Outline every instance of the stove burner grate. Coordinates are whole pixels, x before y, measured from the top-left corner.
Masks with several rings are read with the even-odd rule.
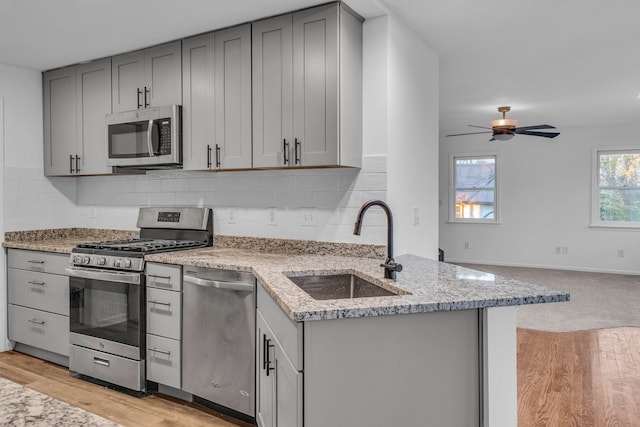
[[[100,250],[131,252],[136,252],[149,253],[161,251],[175,250],[202,247],[206,246],[206,242],[187,240],[173,240],[151,239],[129,239],[125,240],[120,240],[97,242],[81,243],[76,246],[80,248]]]

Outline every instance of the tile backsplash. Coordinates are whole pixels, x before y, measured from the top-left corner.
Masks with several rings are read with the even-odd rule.
[[[44,178],[42,170],[6,167],[5,172],[5,231],[12,231],[43,228],[76,227],[123,229],[135,229],[138,206],[205,206],[214,208],[214,230],[216,234],[378,244],[384,243],[386,234],[386,219],[381,210],[371,210],[365,219],[362,236],[353,236],[353,227],[358,208],[368,199],[386,199],[387,187],[386,156],[364,156],[362,169],[338,168],[251,171],[235,172],[199,172],[175,170],[161,171],[149,171],[146,175],[81,177],[77,178]]]

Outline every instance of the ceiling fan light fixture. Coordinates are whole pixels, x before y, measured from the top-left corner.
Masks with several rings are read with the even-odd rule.
[[[503,118],[501,119],[494,120],[490,122],[490,126],[493,128],[501,128],[512,129],[518,126],[518,121],[514,119],[509,119]]]
[[[495,134],[494,132],[493,139],[494,139],[498,141],[507,141],[513,138],[514,134],[512,133],[501,133]]]

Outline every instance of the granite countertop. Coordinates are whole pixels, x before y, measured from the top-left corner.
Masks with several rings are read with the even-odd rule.
[[[293,321],[303,321],[457,310],[568,301],[569,294],[539,286],[413,255],[403,255],[395,258],[404,268],[395,281],[384,279],[380,259],[332,256],[272,254],[220,248],[204,248],[178,252],[172,252],[150,255],[145,258],[149,261],[181,265],[239,270],[253,272],[269,294]],[[313,274],[351,273],[387,289],[397,288],[409,294],[404,295],[350,299],[315,300],[286,277]]]
[[[253,272],[268,293],[293,321],[304,321],[470,309],[568,301],[570,294],[539,286],[413,255],[403,255],[395,258],[404,268],[395,281],[384,279],[379,246],[272,239],[244,238],[229,236],[216,236],[216,243],[213,247],[155,254],[144,256],[147,261],[179,265],[226,269]],[[286,276],[351,273],[388,290],[398,290],[405,295],[348,299],[316,300],[292,282]],[[70,253],[74,245],[80,242],[96,240],[93,230],[81,230],[74,233],[59,233],[39,235],[39,240],[28,234],[5,236],[3,247],[61,253]],[[132,234],[111,229],[107,238],[95,231],[103,240]],[[325,255],[332,252],[339,255]]]

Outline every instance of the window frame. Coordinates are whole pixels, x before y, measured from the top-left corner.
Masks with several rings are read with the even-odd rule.
[[[600,154],[622,154],[631,153],[640,154],[640,145],[632,146],[604,147],[597,147],[593,148],[592,161],[592,183],[591,206],[591,228],[627,229],[640,229],[640,221],[604,221],[600,219],[600,185],[599,181],[600,173]]]
[[[448,205],[449,215],[449,223],[468,224],[500,224],[501,217],[500,212],[500,164],[498,152],[487,152],[485,153],[466,153],[450,154],[449,159],[449,201]],[[493,189],[494,193],[494,217],[490,219],[476,218],[457,218],[456,215],[456,161],[460,159],[487,159],[494,158],[494,185]]]

